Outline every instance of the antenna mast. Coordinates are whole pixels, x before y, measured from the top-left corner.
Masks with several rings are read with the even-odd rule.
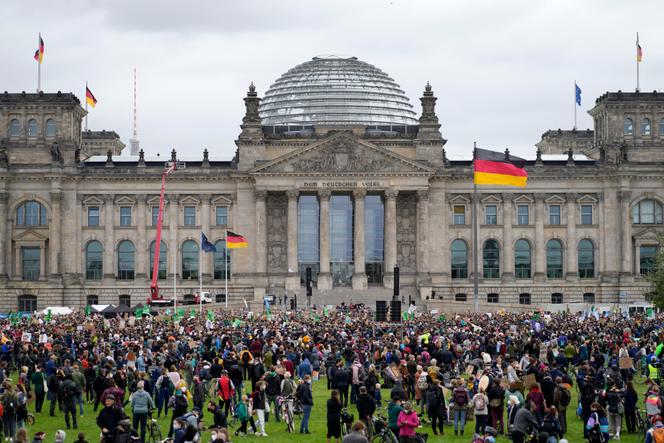
[[[134,79],[133,88],[133,135],[130,141],[131,156],[138,156],[140,149],[140,143],[137,134],[137,91],[136,72],[136,68],[134,68],[134,74],[133,81]]]

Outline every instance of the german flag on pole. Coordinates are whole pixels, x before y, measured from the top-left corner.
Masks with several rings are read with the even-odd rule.
[[[524,168],[526,160],[510,155],[508,150],[503,153],[475,148],[474,166],[474,183],[481,185],[489,185],[508,186],[525,187],[528,175]]]
[[[44,48],[45,48],[43,39],[42,38],[40,34],[39,36],[39,47],[36,51],[34,55],[34,59],[40,64],[42,64],[43,60],[44,52]]]
[[[248,248],[248,243],[245,237],[237,234],[227,230],[226,239],[226,247],[229,249]]]
[[[97,100],[87,86],[86,87],[86,100],[87,104],[88,104],[94,108],[96,106],[97,102]]]

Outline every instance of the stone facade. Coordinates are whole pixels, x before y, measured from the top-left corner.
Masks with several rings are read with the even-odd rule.
[[[236,157],[230,161],[211,161],[206,153],[168,177],[162,240],[165,246],[166,279],[160,280],[162,294],[171,298],[175,276],[179,298],[198,290],[197,274],[187,275],[191,242],[198,248],[202,230],[213,244],[223,239],[227,228],[248,238],[249,248],[232,251],[228,298],[235,307],[245,301],[259,307],[265,294],[304,294],[298,267],[298,203],[301,195],[317,195],[319,207],[320,266],[315,293],[323,302],[334,302],[334,294],[352,291],[357,300],[390,299],[394,280],[393,268],[399,264],[402,293],[443,311],[460,311],[473,308],[473,255],[479,253],[480,305],[482,310],[529,309],[538,306],[559,308],[578,303],[625,303],[642,300],[650,289],[641,274],[642,256],[664,230],[661,209],[664,202],[664,97],[657,94],[606,93],[589,113],[595,118],[594,132],[548,131],[538,146],[548,153],[569,153],[567,160],[547,160],[538,149],[536,160],[528,162],[529,181],[526,189],[481,187],[474,205],[471,161],[447,160],[431,87],[427,86],[421,99],[424,112],[417,126],[401,133],[368,131],[361,127],[318,126],[308,133],[278,133],[263,127],[258,113],[260,99],[253,86],[245,98],[246,113],[242,121]],[[57,305],[80,306],[90,303],[143,302],[149,296],[150,252],[156,235],[154,221],[164,162],[114,157],[125,147],[113,132],[82,133],[80,124],[86,113],[72,94],[0,94],[0,311]],[[351,196],[355,216],[352,283],[345,288],[333,287],[330,264],[330,197],[338,193]],[[367,196],[380,195],[384,206],[384,254],[382,283],[368,283],[364,219]],[[204,289],[215,295],[226,290],[212,254],[203,254],[201,262]],[[494,239],[498,247],[495,275],[484,251],[472,251],[471,225],[477,207],[480,246]],[[456,239],[466,244],[465,271],[452,266],[457,257],[451,249]],[[552,240],[561,245],[560,266],[552,266],[554,253],[546,254]],[[574,151],[589,156],[588,160],[574,160]],[[103,160],[91,156],[105,153]],[[102,246],[95,257],[94,246]]]

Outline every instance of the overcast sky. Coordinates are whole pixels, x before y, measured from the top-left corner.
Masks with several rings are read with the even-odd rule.
[[[116,130],[126,144],[131,135],[133,67],[138,69],[138,122],[141,145],[147,154],[166,154],[171,148],[198,156],[206,147],[214,158],[231,159],[244,110],[242,98],[252,80],[261,96],[277,78],[293,66],[321,54],[353,55],[384,70],[399,83],[420,114],[419,96],[429,80],[438,99],[437,109],[450,158],[467,155],[475,139],[481,147],[509,148],[515,153],[531,156],[544,130],[573,127],[573,84],[575,79],[583,90],[583,102],[578,114],[578,128],[591,127],[592,121],[586,112],[603,91],[635,90],[635,33],[640,33],[644,56],[641,66],[641,90],[662,89],[664,66],[664,3],[660,0],[631,2],[615,0],[484,1],[410,0],[344,0],[184,1],[130,0],[95,1],[69,0],[4,2],[0,11],[1,91],[36,90],[36,63],[32,57],[36,49],[38,32],[42,32],[46,47],[41,86],[47,92],[72,91],[82,99],[86,79],[100,103],[89,113],[90,130]]]

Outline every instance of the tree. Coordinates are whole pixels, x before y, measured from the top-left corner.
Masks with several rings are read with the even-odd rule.
[[[651,302],[658,308],[664,308],[664,248],[659,247],[655,256],[653,268],[646,276],[647,280],[652,284],[652,290],[651,292],[652,298]],[[664,235],[660,235],[658,238],[659,245],[664,245]]]

